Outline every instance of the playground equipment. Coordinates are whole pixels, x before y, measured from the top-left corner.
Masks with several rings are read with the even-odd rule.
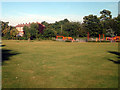
[[[115,40],[120,40],[120,36],[116,36],[112,38]]]
[[[73,40],[73,38],[71,37],[64,37],[64,40]]]
[[[93,39],[91,39],[97,41],[100,40],[98,41],[103,40],[101,41],[105,40],[104,34],[102,34],[100,35],[99,33],[99,38]],[[87,39],[89,42],[90,37],[89,36],[89,31],[87,34]],[[101,36],[103,36],[102,40],[101,37]]]
[[[89,40],[98,42],[96,41],[120,41],[120,36],[110,37],[105,37],[105,35],[103,34],[99,34],[99,37],[95,39],[89,37],[90,33],[89,35],[89,31],[87,34],[87,39],[89,42]]]
[[[105,39],[104,36],[104,34],[99,34],[99,42],[101,40],[103,41]],[[101,38],[101,35],[103,36],[102,40]]]
[[[87,34],[87,40],[89,40],[89,31]]]
[[[120,36],[116,36],[114,37],[106,37],[106,42],[108,40],[119,41],[120,41]]]
[[[56,39],[61,38],[63,39],[61,40],[65,40],[63,41],[68,40],[74,41],[73,40],[73,38],[72,37],[68,37],[60,36],[56,36]]]
[[[57,38],[62,37],[63,41],[64,40],[64,36],[56,36],[56,39],[59,39]]]

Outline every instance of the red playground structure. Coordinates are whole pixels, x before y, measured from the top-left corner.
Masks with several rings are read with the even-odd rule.
[[[105,37],[105,35],[103,34],[99,34],[99,37],[97,38],[96,39],[97,42],[98,40],[101,41],[112,41],[110,40],[115,41],[120,41],[120,36],[110,37]],[[87,38],[88,42],[90,38],[89,35],[90,35],[88,31],[87,36]],[[101,39],[101,37],[102,37],[102,38]]]
[[[74,41],[73,40],[73,38],[72,37],[68,37],[60,36],[56,36],[56,39],[61,38],[63,39],[61,40],[65,40],[63,41],[68,40]]]
[[[56,39],[59,39],[57,38],[62,37],[63,41],[64,40],[64,36],[56,36]]]

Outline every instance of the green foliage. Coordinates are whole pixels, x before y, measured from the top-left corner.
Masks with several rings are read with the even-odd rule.
[[[39,30],[38,32],[39,28],[38,24],[34,23],[33,23],[29,26],[31,27],[24,26],[23,31],[24,29],[25,33],[24,38],[25,36],[28,40],[29,39],[39,38]]]
[[[56,37],[56,33],[54,29],[51,29],[48,28],[44,29],[43,37],[44,36],[46,38],[52,37]]]
[[[79,32],[81,29],[81,23],[77,22],[68,22],[64,24],[63,27],[63,32],[64,36],[78,37],[79,37]]]
[[[120,36],[120,15],[119,15],[115,18],[113,18],[112,22],[111,20],[112,26],[112,30],[116,32],[114,33]]]
[[[14,30],[13,28],[10,32],[10,35],[12,39],[16,39],[14,38],[19,34],[18,30],[14,28]]]
[[[83,19],[84,25],[83,23],[85,30],[86,28],[86,31],[90,33],[90,36],[94,36],[95,37],[102,33],[101,28],[100,19],[95,15],[88,15],[90,16],[85,16]]]
[[[105,9],[101,11],[100,12],[101,16],[100,17],[101,20],[108,20],[112,18],[111,11]]]

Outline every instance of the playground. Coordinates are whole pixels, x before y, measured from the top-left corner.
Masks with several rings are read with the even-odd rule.
[[[118,86],[118,65],[119,63],[117,62],[118,58],[118,43],[103,42],[99,43],[91,42],[81,43],[77,42],[71,43],[59,42],[47,40],[45,41],[33,41],[29,42],[25,40],[20,40],[22,41],[16,40],[3,40],[2,43],[3,64],[2,67],[2,87],[5,88],[117,88]]]
[[[75,39],[72,37],[56,36],[56,40],[59,41],[67,41],[68,40],[72,42],[89,42],[93,41],[100,42],[119,42],[120,40],[120,36],[109,37],[105,37],[105,35],[103,34],[99,34],[99,37],[93,37],[95,38],[90,37],[89,31],[87,34],[87,38],[85,39]]]

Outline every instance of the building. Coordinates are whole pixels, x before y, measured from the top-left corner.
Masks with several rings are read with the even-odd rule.
[[[30,22],[27,24],[28,23],[24,24],[25,23],[16,25],[16,28],[19,32],[18,36],[23,36],[25,32],[24,33],[23,27],[26,26],[30,27],[31,23]],[[37,22],[36,23],[38,24],[39,28],[39,33],[43,33],[43,28],[44,30],[45,26]]]

